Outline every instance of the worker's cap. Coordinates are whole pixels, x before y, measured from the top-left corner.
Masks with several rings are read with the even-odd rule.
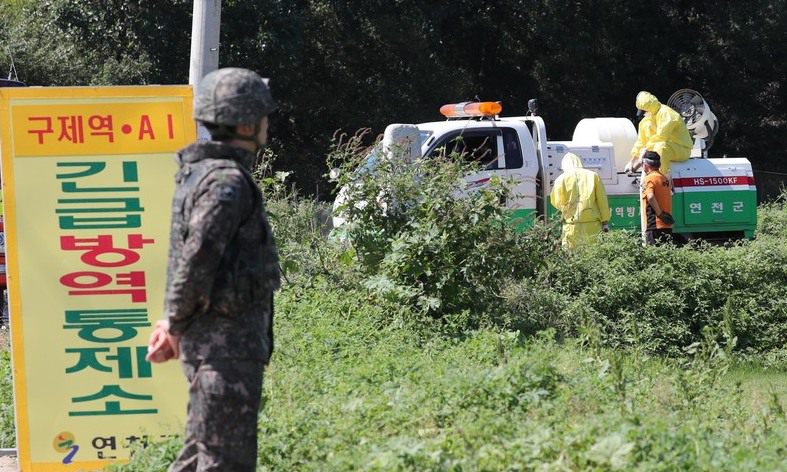
[[[660,155],[654,151],[646,151],[643,155],[642,159],[643,163],[644,163],[654,168],[660,168],[661,163],[660,159]]]

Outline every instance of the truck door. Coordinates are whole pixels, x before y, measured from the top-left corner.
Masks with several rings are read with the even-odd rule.
[[[519,221],[518,225],[523,228],[531,225],[537,213],[537,184],[536,177],[538,173],[538,165],[534,158],[529,162],[524,157],[520,135],[514,127],[500,127],[505,153],[504,162],[507,180],[513,185],[511,195],[505,205],[511,210],[513,218]]]
[[[472,191],[484,187],[494,175],[512,184],[511,195],[504,203],[511,211],[514,218],[523,222],[522,227],[528,226],[536,213],[536,180],[537,168],[527,168],[524,162],[519,134],[514,127],[497,124],[495,127],[466,129],[453,131],[441,137],[427,153],[427,157],[446,156],[455,153],[462,155],[467,159],[477,162],[482,166],[482,170],[467,176],[465,180],[468,184],[466,191]]]

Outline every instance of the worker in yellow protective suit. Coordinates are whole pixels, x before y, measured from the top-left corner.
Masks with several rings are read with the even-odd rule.
[[[636,98],[636,107],[644,116],[638,126],[638,137],[630,153],[631,159],[624,170],[630,173],[641,164],[641,158],[645,151],[653,151],[661,155],[661,171],[666,177],[670,176],[671,163],[686,161],[689,157],[693,142],[685,123],[680,114],[665,104],[661,104],[655,96],[646,91],[640,91]]]
[[[550,202],[561,213],[563,221],[562,244],[564,248],[571,249],[592,239],[602,231],[608,231],[608,224],[611,214],[604,185],[597,173],[583,168],[581,160],[576,154],[568,153],[563,157],[561,164],[562,174],[555,180],[553,188],[550,194]]]

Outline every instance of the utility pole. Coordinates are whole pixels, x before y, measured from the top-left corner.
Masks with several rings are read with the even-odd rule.
[[[221,0],[194,0],[193,7],[193,16],[189,84],[196,86],[204,75],[218,68],[220,23],[221,17]]]
[[[195,90],[202,77],[218,68],[220,23],[221,17],[221,0],[194,0],[193,7],[193,15],[191,48],[189,82]],[[200,140],[209,140],[210,136],[201,125],[198,129],[198,136]]]

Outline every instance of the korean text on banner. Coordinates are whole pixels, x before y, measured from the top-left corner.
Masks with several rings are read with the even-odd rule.
[[[146,87],[73,87],[0,89],[0,137],[7,245],[19,463],[25,471],[99,470],[110,462],[127,460],[133,447],[182,432],[187,391],[176,363],[154,367],[144,359],[148,337],[155,321],[161,317],[165,283],[171,195],[174,189],[175,151],[196,139],[190,86],[154,86]]]

